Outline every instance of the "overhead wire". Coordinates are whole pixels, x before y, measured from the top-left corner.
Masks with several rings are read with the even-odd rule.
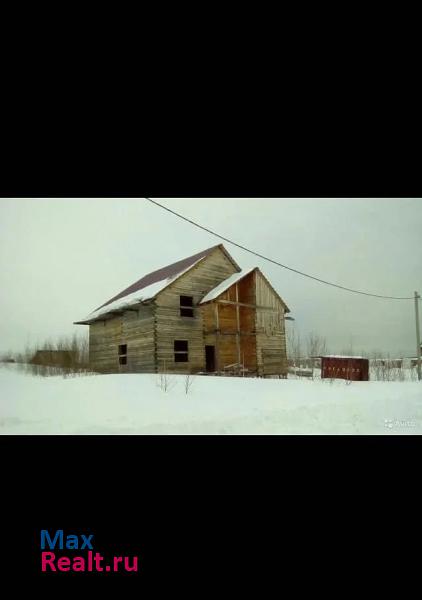
[[[353,293],[378,298],[394,300],[414,300],[414,296],[408,297],[401,297],[376,294],[351,288],[327,281],[283,264],[258,252],[255,251],[224,236],[169,208],[150,198],[146,197],[146,200],[198,228],[205,231],[210,234],[245,251],[271,263],[295,273],[320,283]]]

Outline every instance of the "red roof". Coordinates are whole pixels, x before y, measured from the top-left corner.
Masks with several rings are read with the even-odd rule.
[[[98,310],[111,303],[132,293],[142,289],[150,285],[171,277],[172,277],[194,265],[198,260],[207,256],[219,246],[239,271],[241,270],[221,243],[196,254],[159,269],[148,274],[143,277],[106,302],[95,310]]]

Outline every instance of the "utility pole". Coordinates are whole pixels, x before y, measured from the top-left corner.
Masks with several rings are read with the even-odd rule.
[[[415,298],[415,313],[416,329],[417,357],[417,364],[418,380],[421,381],[421,343],[420,339],[419,316],[419,309],[418,302],[421,296],[416,291],[414,292]]]

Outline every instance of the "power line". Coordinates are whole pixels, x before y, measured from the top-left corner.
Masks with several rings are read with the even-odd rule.
[[[193,225],[237,247],[262,259],[272,263],[293,272],[318,282],[347,291],[354,293],[373,297],[396,300],[413,300],[415,297],[396,297],[369,293],[353,289],[333,283],[327,281],[297,270],[256,252],[221,235],[180,214],[157,202],[149,198],[144,198],[159,207],[167,211]]]

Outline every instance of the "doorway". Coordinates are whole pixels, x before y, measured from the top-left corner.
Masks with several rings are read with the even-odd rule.
[[[205,346],[206,368],[206,372],[214,372],[215,370],[215,346],[211,345],[207,345]]]

